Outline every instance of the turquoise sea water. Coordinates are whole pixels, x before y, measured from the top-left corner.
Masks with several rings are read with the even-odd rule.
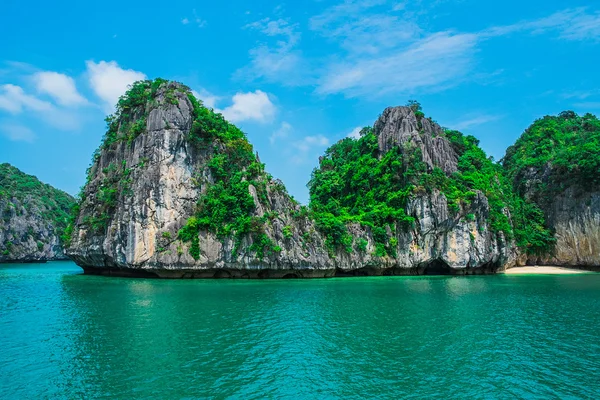
[[[61,262],[44,264],[0,265],[0,399],[64,398],[186,398],[287,398],[291,399],[330,398],[600,398],[600,274],[560,276],[411,277],[383,277],[264,281],[218,280],[168,281],[84,276],[72,262]]]

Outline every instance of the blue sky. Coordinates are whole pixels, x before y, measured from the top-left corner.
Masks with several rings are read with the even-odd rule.
[[[426,114],[443,125],[478,137],[484,150],[497,159],[534,119],[568,109],[600,115],[600,4],[588,1],[528,1],[430,0],[392,1],[370,0],[345,1],[249,2],[159,1],[47,2],[6,0],[0,18],[0,162],[8,162],[50,184],[76,195],[84,181],[86,168],[104,133],[104,118],[129,83],[138,79],[161,77],[180,81],[193,88],[206,104],[219,110],[244,130],[272,174],[283,180],[291,194],[305,204],[309,198],[305,185],[325,148],[360,127],[372,124],[385,107],[405,104],[408,99],[419,99]]]

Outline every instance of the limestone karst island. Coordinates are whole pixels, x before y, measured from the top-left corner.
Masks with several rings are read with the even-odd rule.
[[[600,399],[600,73],[600,5],[590,1],[348,0],[234,2],[79,2],[67,0],[59,2],[4,2],[0,8],[0,148],[0,399],[310,399]]]
[[[357,138],[345,138],[326,149],[308,184],[311,203],[302,206],[289,195],[284,184],[269,173],[243,132],[209,107],[205,107],[184,84],[159,79],[134,83],[118,103],[116,113],[107,118],[107,130],[88,170],[86,183],[67,216],[67,209],[74,201],[70,196],[37,181],[5,163],[2,167],[2,199],[4,207],[2,260],[18,262],[69,257],[88,274],[173,278],[303,278],[381,275],[456,275],[491,274],[522,265],[554,265],[591,270],[600,270],[600,157],[600,121],[592,114],[580,116],[570,110],[535,121],[497,163],[485,154],[476,138],[441,126],[423,112],[419,103],[385,108],[372,127],[364,127]]]

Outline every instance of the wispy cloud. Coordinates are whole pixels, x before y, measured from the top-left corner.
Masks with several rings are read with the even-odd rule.
[[[273,144],[278,140],[287,138],[289,136],[293,129],[291,125],[287,122],[283,121],[278,129],[271,135],[269,139],[271,144]]]
[[[298,48],[301,36],[298,30],[298,25],[280,18],[276,19],[265,18],[246,25],[242,28],[256,30],[269,38],[260,42],[253,48],[249,50],[250,65],[236,71],[235,76],[239,78],[262,79],[272,82],[278,82],[287,85],[305,84],[307,80],[306,75],[308,71],[304,64],[304,59],[301,52]]]
[[[312,152],[313,153],[320,153],[322,149],[329,145],[329,139],[322,135],[316,135],[312,136],[307,136],[303,138],[292,143],[292,147],[296,149],[296,153],[290,160],[295,164],[301,164],[307,162]]]
[[[22,81],[25,85],[8,84],[0,85],[0,111],[13,115],[8,122],[10,125],[11,139],[20,137],[31,142],[33,137],[19,127],[26,127],[31,119],[37,119],[48,127],[64,131],[81,131],[84,124],[89,118],[95,118],[89,112],[95,113],[101,107],[88,107],[86,111],[76,106],[93,106],[79,91],[73,77],[53,71],[41,71],[37,68],[27,65],[22,66],[15,62],[10,67],[17,72],[15,80]],[[107,66],[109,70],[117,64],[101,62],[97,64],[87,65],[93,67],[88,72],[90,86],[104,101],[110,97],[113,86],[119,82],[119,74],[110,73],[106,76],[102,76],[102,67]],[[117,97],[125,91],[128,82],[126,82],[120,93],[113,95]],[[100,68],[94,71],[94,67]]]
[[[450,128],[458,130],[464,130],[472,128],[472,127],[482,125],[499,120],[502,117],[498,115],[484,114],[478,115],[469,115],[464,119],[455,123],[451,124]]]
[[[0,130],[9,140],[14,141],[21,141],[30,143],[34,141],[36,137],[32,130],[24,126],[13,124],[4,124],[0,126]]]
[[[596,110],[600,109],[600,102],[579,102],[581,103],[576,103],[573,105],[577,108],[587,110]]]
[[[63,74],[51,71],[36,72],[32,77],[38,91],[38,92],[48,94],[61,105],[65,106],[84,105],[88,103],[86,99],[78,92],[73,78]]]
[[[477,40],[476,34],[455,34],[448,32],[441,32],[425,38],[408,47],[374,57],[366,58],[349,59],[343,62],[331,64],[320,81],[317,92],[323,94],[342,93],[349,97],[362,96],[372,96],[390,92],[405,92],[446,87],[457,83],[470,72],[473,65],[473,57]]]
[[[193,9],[193,13],[194,19],[195,24],[200,28],[201,28],[205,27],[207,22],[201,18],[197,15],[196,9]]]
[[[31,119],[32,118],[39,119],[46,123],[50,126],[61,130],[70,131],[76,131],[80,129],[83,121],[84,115],[74,109],[70,108],[69,109],[39,98],[31,94],[26,93],[22,87],[12,84],[0,85],[0,111],[4,111],[21,118]],[[31,111],[31,113],[25,113],[25,111]]]
[[[19,86],[11,84],[5,84],[0,86],[0,108],[13,114],[21,113],[25,109],[29,109],[33,111],[43,111],[52,109],[52,104],[46,101],[41,100],[34,96],[25,93],[24,89]]]
[[[563,98],[567,99],[576,98],[574,99],[584,100],[590,97],[600,95],[600,89],[591,89],[589,90],[579,90],[567,92],[563,93],[562,96]]]
[[[386,1],[374,0],[365,0],[363,1],[346,1],[342,3],[328,8],[322,13],[312,17],[309,22],[310,28],[328,38],[338,41],[342,48],[354,54],[377,54],[387,49],[396,48],[399,44],[409,42],[417,38],[421,30],[417,24],[409,19],[389,12],[389,6],[379,7],[386,4]]]
[[[600,40],[600,12],[590,12],[588,8],[582,7],[581,8],[567,9],[557,12],[547,17],[534,20],[526,20],[514,24],[501,26],[492,27],[481,32],[481,36],[500,36],[518,32],[528,32],[534,34],[542,34],[551,32],[555,32],[560,39],[579,41],[580,40],[592,40],[596,41]]]
[[[424,9],[428,12],[449,1],[439,0],[428,3],[418,0],[412,2],[400,1],[392,4],[384,0],[345,0],[309,18],[308,25],[313,34],[312,40],[323,39],[338,49],[328,54],[310,55],[301,46],[298,25],[282,18],[265,18],[244,26],[262,33],[268,39],[277,39],[262,42],[250,51],[250,64],[237,73],[253,79],[263,79],[289,85],[313,85],[317,94],[341,94],[347,97],[377,96],[388,93],[406,94],[441,91],[466,81],[484,84],[491,78],[497,81],[500,70],[493,72],[475,71],[479,61],[477,55],[484,42],[490,39],[515,33],[538,35],[553,34],[559,40],[600,40],[600,13],[586,8],[567,9],[538,19],[520,21],[510,25],[494,26],[479,31],[463,32],[453,30],[429,31],[423,27]],[[302,71],[304,76],[298,77],[298,71]]]
[[[207,22],[207,21],[199,17],[195,8],[192,11],[193,16],[191,19],[187,17],[182,18],[180,22],[184,25],[189,25],[192,21],[198,28],[202,28],[206,26]]]

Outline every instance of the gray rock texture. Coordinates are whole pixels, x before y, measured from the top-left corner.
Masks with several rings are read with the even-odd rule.
[[[366,251],[329,251],[308,210],[291,199],[282,183],[265,174],[262,178],[266,186],[266,199],[261,199],[255,187],[250,185],[249,190],[255,202],[254,217],[267,216],[265,234],[279,249],[261,257],[252,249],[253,238],[250,234],[242,238],[236,255],[234,238],[221,239],[206,230],[199,233],[200,258],[196,260],[188,253],[191,245],[178,239],[178,232],[193,214],[198,201],[215,180],[206,165],[218,149],[211,147],[201,151],[190,144],[187,138],[192,122],[192,105],[183,90],[175,91],[176,101],[166,101],[167,86],[161,86],[153,102],[146,105],[147,120],[144,131],[130,142],[119,141],[102,150],[92,166],[89,182],[84,191],[84,199],[67,254],[89,274],[149,276],[171,278],[215,277],[264,278],[323,277],[354,275],[461,274],[493,273],[515,262],[513,246],[500,234],[492,233],[487,224],[489,208],[486,197],[480,192],[468,208],[451,216],[445,196],[439,192],[417,194],[409,201],[407,212],[417,220],[413,229],[396,228],[397,258],[374,256],[375,243],[369,228],[354,224],[348,228],[355,240],[362,238],[368,242]],[[375,125],[381,151],[385,152],[394,146],[405,146],[409,141],[422,149],[425,161],[430,167],[439,166],[448,174],[456,170],[457,157],[439,126],[427,120],[418,122],[413,112],[405,107],[387,108]],[[118,194],[113,209],[106,211],[99,195],[107,181],[114,180],[114,165],[121,175]],[[108,220],[105,229],[93,229],[93,222],[104,214]],[[476,216],[470,220],[465,217],[469,214]],[[129,171],[123,179],[124,169]]]
[[[52,221],[43,217],[46,209],[36,204],[31,205],[31,195],[22,200],[14,197],[8,198],[0,198],[0,208],[2,215],[0,222],[0,262],[38,262],[67,259],[59,239],[59,235]]]
[[[556,244],[553,254],[539,257],[530,257],[525,261],[529,264],[542,265],[556,265],[593,270],[600,270],[600,187],[583,187],[580,183],[574,182],[558,185],[553,182],[553,166],[549,164],[539,171],[530,167],[521,178],[525,187],[524,192],[525,196],[538,204],[544,212],[549,227],[555,231]],[[538,188],[548,188],[542,191]]]
[[[385,109],[374,125],[374,132],[378,137],[380,151],[384,154],[392,148],[397,146],[404,151],[414,148],[421,150],[423,160],[431,170],[436,166],[442,169],[445,173],[450,174],[457,171],[458,156],[451,146],[450,142],[445,138],[443,129],[437,124],[426,118],[418,119],[412,109],[408,107],[390,107]]]

